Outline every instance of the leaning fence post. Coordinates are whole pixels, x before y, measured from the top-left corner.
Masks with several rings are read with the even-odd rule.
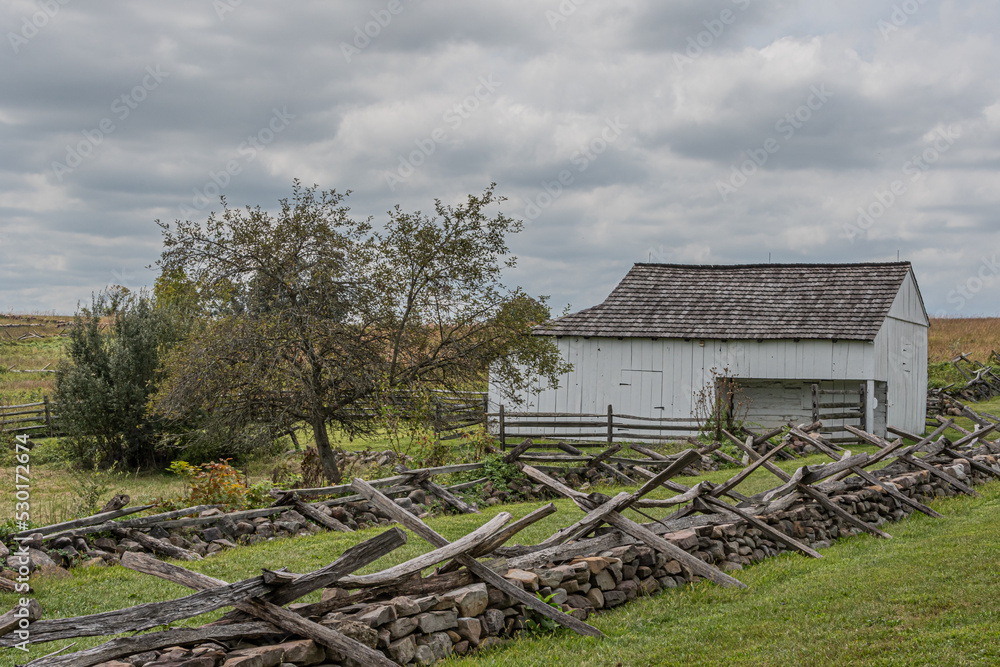
[[[45,416],[45,420],[47,427],[49,438],[53,437],[52,419],[51,416],[49,400],[47,395],[43,395],[44,408]]]
[[[607,407],[607,446],[610,447],[613,445],[614,436],[613,429],[614,424],[613,415],[613,407],[610,403]]]
[[[820,421],[819,412],[819,385],[814,383],[811,387],[812,397],[812,419],[813,423]]]
[[[499,408],[499,432],[501,448],[502,451],[506,451],[505,432],[505,409],[502,403]]]
[[[867,416],[867,382],[861,382],[859,391],[860,425],[861,430],[868,431]]]

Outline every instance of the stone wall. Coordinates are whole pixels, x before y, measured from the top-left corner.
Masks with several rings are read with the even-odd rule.
[[[341,607],[317,620],[381,651],[399,664],[429,665],[450,655],[485,649],[526,630],[532,620],[525,607],[487,584],[475,583],[442,594],[419,597],[402,596],[364,604]],[[583,621],[599,610],[617,607],[641,595],[651,595],[698,580],[685,566],[642,544],[624,543],[589,554],[536,567],[506,569],[505,577],[518,586],[541,595]],[[125,662],[106,663],[118,667],[288,667],[292,665],[355,665],[353,661],[308,640],[277,642],[260,641],[227,647],[210,643],[134,656]],[[786,550],[746,522],[715,523],[665,534],[664,538],[705,561],[731,572]],[[767,523],[819,549],[842,536],[855,534],[855,529],[816,503],[797,500],[781,510],[761,516]],[[844,480],[817,485],[845,510],[867,522],[879,525],[907,517],[911,510],[877,486],[871,486],[854,476]],[[902,493],[922,502],[958,493],[955,488],[925,471],[914,472],[898,461],[878,472]],[[967,459],[937,458],[928,460],[949,475],[971,485],[994,479],[971,468]],[[1000,473],[999,446],[985,445],[966,455]],[[323,592],[325,602],[348,596],[347,590],[333,588]],[[589,541],[594,544],[609,542],[600,538]]]

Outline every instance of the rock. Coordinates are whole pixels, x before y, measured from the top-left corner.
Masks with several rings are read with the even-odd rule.
[[[170,663],[170,667],[216,667],[219,658],[222,654],[216,655],[207,654],[199,656],[192,657],[179,662],[174,662]],[[149,663],[149,667],[155,667],[156,663]]]
[[[281,663],[284,652],[280,645],[256,647],[237,650],[229,653],[228,658],[224,664],[224,667],[276,667]],[[234,658],[243,662],[233,662]]]
[[[441,600],[454,600],[458,608],[459,615],[465,617],[472,617],[477,616],[486,610],[489,598],[486,585],[482,583],[477,583],[452,591],[441,596]]]
[[[305,666],[318,664],[324,662],[326,655],[324,648],[312,640],[306,639],[305,640],[289,641],[278,645],[278,647],[283,649],[282,661]]]
[[[531,572],[520,569],[510,569],[504,576],[504,578],[521,583],[524,589],[530,591],[537,591],[539,588],[539,580],[538,576]]]
[[[366,624],[351,620],[334,620],[328,623],[325,619],[320,623],[334,628],[346,636],[356,640],[372,649],[377,648],[378,636],[377,631],[371,628]],[[325,651],[328,661],[336,663],[340,663],[345,661],[345,657],[341,655],[336,651],[327,647]]]
[[[470,642],[474,646],[479,646],[482,633],[482,624],[478,618],[460,617],[457,621],[457,630],[459,635]]]
[[[538,577],[540,587],[550,587],[554,588],[559,586],[565,578],[573,575],[575,579],[575,574],[565,568],[546,568],[536,573]]]
[[[295,510],[288,510],[279,515],[279,520],[296,523],[304,526],[307,522],[306,518],[301,514]]]
[[[437,661],[443,660],[450,656],[453,650],[453,643],[447,632],[433,632],[423,642],[418,638],[418,644],[423,644],[430,647],[436,662]]]
[[[130,656],[127,660],[135,667],[144,667],[147,663],[155,661],[159,654],[153,650],[141,653]]]
[[[400,596],[385,602],[394,607],[396,611],[397,617],[412,616],[420,613],[425,610],[421,608],[419,604],[412,598],[407,596]],[[348,591],[344,591],[346,595]]]
[[[107,565],[104,559],[99,557],[94,557],[83,561],[81,564],[84,567],[106,567]]]
[[[281,520],[272,522],[274,527],[277,531],[284,531],[290,534],[294,534],[297,533],[301,524],[296,522],[280,521]]]
[[[418,627],[419,623],[417,617],[409,616],[396,619],[387,626],[390,633],[390,638],[394,640],[412,633]]]
[[[199,513],[199,517],[221,516],[225,514],[221,509],[217,508],[210,508]]]
[[[417,617],[419,627],[423,633],[430,634],[457,627],[458,612],[453,611],[437,611],[425,612]]]
[[[412,500],[407,497],[403,497],[394,499],[395,504],[404,509],[408,510],[412,508],[414,504]]]
[[[94,542],[94,547],[95,547],[104,551],[114,551],[119,544],[109,537],[98,537]]]
[[[430,665],[437,661],[431,648],[426,645],[421,645],[416,648],[414,659],[414,663],[417,665]]]
[[[409,493],[407,497],[412,503],[417,504],[426,504],[426,492],[421,489],[415,489]]]
[[[592,604],[588,598],[584,596],[575,594],[567,597],[565,604],[572,608],[593,608]]]
[[[565,602],[568,596],[568,592],[562,588],[558,588],[551,592],[551,596],[548,602],[556,604],[561,604]]]
[[[148,531],[148,535],[156,539],[165,540],[169,538],[170,534],[162,527],[158,525],[154,524]]]
[[[214,526],[210,526],[203,531],[203,538],[208,544],[216,541],[225,539],[225,536],[219,528]]]
[[[256,529],[254,524],[244,521],[240,521],[236,523],[236,531],[235,531],[238,536],[247,535],[255,533]]]
[[[265,523],[261,523],[256,526],[256,534],[261,536],[265,538],[270,538],[275,536],[275,529],[273,525],[269,522]]]
[[[591,574],[596,574],[607,568],[610,562],[606,559],[601,557],[586,557],[584,558],[578,558],[573,560],[571,564],[573,564],[581,562],[587,565]]]
[[[504,622],[504,613],[497,609],[490,608],[485,611],[480,619],[481,621],[483,633],[490,636],[497,636],[503,628]]]
[[[663,535],[663,537],[682,549],[688,550],[698,547],[698,542],[697,535],[691,530],[682,530],[676,532]]]
[[[614,607],[624,603],[628,599],[625,593],[621,591],[610,590],[608,591],[604,591],[604,595],[605,607]]]
[[[603,570],[594,576],[594,585],[600,588],[601,590],[606,591],[614,589],[616,585],[614,578],[607,570]]]
[[[370,608],[355,617],[357,621],[365,623],[373,628],[377,628],[392,622],[397,619],[395,608],[390,605],[377,605]]]
[[[171,535],[167,538],[167,541],[177,547],[186,549],[190,549],[191,543],[181,535],[176,533]]]
[[[604,596],[602,590],[596,587],[591,589],[587,592],[586,597],[595,609],[600,609],[604,607]]]
[[[414,660],[417,649],[416,641],[412,635],[408,635],[389,644],[388,651],[391,658],[398,663],[404,665]]]

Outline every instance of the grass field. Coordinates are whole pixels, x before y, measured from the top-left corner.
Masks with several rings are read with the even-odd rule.
[[[580,638],[565,630],[515,641],[460,664],[481,665],[981,665],[1000,664],[1000,577],[1000,544],[995,537],[1000,529],[1000,482],[980,487],[982,497],[945,499],[933,504],[947,518],[935,520],[919,515],[887,527],[893,541],[860,536],[838,541],[819,561],[790,554],[760,562],[736,574],[750,587],[745,591],[726,590],[704,583],[644,599],[589,619],[608,636],[602,641]],[[87,614],[177,597],[189,592],[177,586],[117,567],[76,569],[71,579],[36,579],[35,595],[50,618]],[[379,532],[375,529],[348,534],[328,533],[240,548],[185,567],[231,581],[257,575],[262,567],[309,571],[332,561],[345,549]],[[449,539],[456,539],[503,510],[519,518],[544,503],[526,503],[484,509],[483,514],[432,518],[429,525]],[[569,501],[558,500],[559,512],[518,535],[518,543],[535,543],[580,517]],[[407,545],[363,570],[376,571],[430,550],[429,546],[411,534]],[[759,470],[739,490],[749,494],[775,485],[775,478]],[[32,647],[30,658],[38,657],[69,642]],[[820,456],[780,465],[788,470],[799,464],[821,462]],[[75,650],[102,642],[97,637],[78,640]],[[707,476],[716,482],[727,478],[733,471],[717,471]],[[219,616],[215,613],[185,622],[191,625],[207,622]],[[15,596],[2,594],[0,607],[11,607]]]
[[[1000,577],[995,576],[1000,567],[1000,483],[984,487],[982,499],[946,499],[934,505],[948,518],[934,521],[920,515],[890,527],[891,542],[861,536],[838,542],[818,561],[787,554],[739,572],[750,591],[726,591],[705,583],[642,600],[591,619],[609,637],[600,643],[563,632],[518,640],[462,664],[483,665],[907,665],[1000,665]],[[81,615],[184,595],[182,588],[117,568],[75,569],[71,580],[38,579],[35,593],[49,617]],[[295,571],[315,569],[375,532],[363,530],[353,534],[324,534],[237,549],[190,567],[228,581],[254,576],[261,568],[286,566]],[[75,517],[87,479],[55,460],[56,442],[47,440],[35,452],[37,463],[32,465],[32,515],[37,525]],[[947,361],[960,349],[978,360],[1000,345],[1000,319],[935,320],[931,330],[931,360]],[[125,474],[105,480],[105,499],[119,490],[131,494],[134,505],[181,494],[185,487],[179,477],[163,472]],[[64,352],[65,338],[0,343],[0,368],[38,368],[58,362]],[[52,377],[0,372],[0,400],[9,404],[37,400],[52,393]],[[542,502],[485,508],[482,516],[443,516],[429,521],[444,536],[455,539],[504,509],[520,518]],[[569,501],[556,501],[562,511],[522,533],[517,541],[533,544],[578,517]],[[430,549],[413,536],[405,547],[367,569],[373,572]],[[759,470],[740,487],[742,493],[751,494],[776,486],[776,478]],[[346,449],[387,448],[388,438],[340,442]],[[820,455],[778,464],[789,472],[802,465],[826,462]],[[735,472],[729,469],[682,481],[690,485],[704,478],[720,483]],[[266,478],[269,461],[252,463],[250,483]],[[12,484],[0,486],[0,507],[13,507]],[[1000,397],[980,406],[988,412],[1000,412]],[[33,647],[30,657],[37,657],[59,646]],[[11,607],[14,597],[0,593],[0,607]],[[98,644],[99,638],[79,640],[76,649]],[[0,478],[13,479],[13,467],[0,467]],[[199,625],[217,614],[189,621]],[[971,421],[958,419],[960,425],[971,428]],[[854,446],[854,452],[874,449]]]

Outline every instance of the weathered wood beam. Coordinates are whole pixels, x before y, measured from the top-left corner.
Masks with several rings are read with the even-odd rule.
[[[819,490],[814,488],[808,484],[800,484],[798,488],[801,492],[810,497],[840,518],[848,523],[876,536],[886,539],[891,539],[892,536],[876,527],[862,520],[845,510]]]
[[[67,530],[94,525],[152,508],[156,505],[145,505],[103,512],[79,519],[21,531],[10,536],[11,538],[24,537],[35,534],[46,535]]]
[[[717,498],[732,490],[741,483],[758,468],[766,464],[783,450],[787,443],[782,443],[772,449],[764,456],[759,458],[751,464],[739,472],[727,481],[716,487],[711,491],[710,495]]]
[[[529,438],[527,438],[510,450],[503,458],[503,462],[508,463],[513,463],[523,454],[534,446],[533,441]]]
[[[585,536],[605,521],[609,513],[624,508],[633,501],[632,494],[625,492],[621,492],[610,500],[587,513],[582,519],[571,525],[558,530],[548,538],[538,543],[538,546],[547,547],[563,543],[573,539]]]
[[[598,469],[619,479],[622,483],[628,486],[633,486],[637,483],[626,475],[612,466],[606,463],[600,462],[595,465]],[[565,443],[560,443],[560,448],[571,454],[581,456],[588,456],[581,450]]]
[[[489,568],[464,552],[459,558],[459,562],[487,583],[495,587],[544,616],[585,636],[604,637],[599,630],[550,606],[522,589],[515,586]],[[357,492],[367,496],[370,501],[402,525],[411,530],[434,546],[441,548],[448,544],[447,540],[421,521],[414,515],[397,505],[364,480],[356,479],[351,483]]]
[[[511,519],[512,515],[506,512],[500,512],[486,523],[454,542],[445,544],[432,551],[416,557],[405,562],[373,574],[344,576],[338,583],[347,588],[380,586],[404,579],[438,563],[452,559],[469,552],[488,540]],[[389,504],[398,507],[392,500],[380,494]],[[384,506],[376,505],[384,512],[389,513]]]
[[[730,505],[709,495],[702,497],[703,502],[724,513],[729,513],[747,522],[774,540],[785,544],[790,548],[814,558],[824,558],[821,554],[805,544],[786,534],[750,513]]]
[[[136,542],[147,549],[159,554],[169,557],[189,561],[199,561],[203,558],[197,553],[177,546],[165,540],[157,539],[134,528],[122,528],[113,522],[107,522],[106,526],[109,531],[120,537],[126,537]]]
[[[890,482],[882,482],[873,475],[864,470],[862,466],[854,466],[833,477],[839,479],[852,474],[856,475],[870,484],[880,486],[887,493],[902,503],[927,515],[936,518],[941,518],[941,514],[921,503],[903,494]],[[897,441],[880,450],[879,454],[885,453],[886,455],[901,445],[902,440]],[[822,449],[829,456],[835,460],[839,459],[832,450]],[[805,437],[807,441],[822,444],[805,434],[799,432],[800,437]],[[792,433],[796,433],[797,429],[793,429]],[[871,465],[871,457],[867,465]]]
[[[205,626],[197,628],[182,628],[116,639],[91,648],[64,655],[39,658],[27,664],[26,667],[89,667],[130,655],[176,646],[186,646],[211,641],[225,642],[242,639],[252,639],[282,634],[281,630],[268,623],[260,622],[251,622],[224,626]]]
[[[739,449],[745,453],[749,457],[752,462],[757,460],[761,456],[751,447],[749,447],[737,437],[723,428],[722,433]],[[769,471],[784,482],[787,482],[791,477],[780,468],[769,462],[762,465]]]
[[[344,654],[366,665],[377,665],[381,667],[391,667],[396,664],[381,653],[333,629],[322,626],[271,602],[255,598],[245,598],[235,605],[237,609],[268,622],[281,629],[310,639]],[[197,587],[203,589],[198,595],[212,592],[219,583],[225,586],[225,582],[201,574],[188,571],[178,566],[163,563],[164,567],[159,568],[154,572],[149,569],[143,570],[172,582],[190,586],[197,581]],[[214,628],[231,627],[224,625],[213,625]]]
[[[246,598],[266,593],[271,587],[259,576],[250,579],[205,590],[180,598],[163,602],[147,603],[128,608],[83,616],[41,620],[31,623],[29,637],[26,641],[32,644],[81,637],[117,634],[145,630],[233,605]],[[8,635],[0,638],[0,647],[9,647],[22,642],[16,635]]]
[[[747,587],[742,583],[657,535],[645,527],[615,512],[610,512],[606,518],[607,523],[640,540],[652,548],[684,564],[696,574],[724,586]],[[585,495],[567,487],[529,466],[522,466],[525,474],[574,501],[584,512],[594,509],[594,503]]]
[[[26,607],[17,603],[12,610],[0,615],[0,637],[18,628],[21,620],[26,618],[28,622],[33,623],[42,618],[44,612],[41,606],[35,598],[29,598]]]
[[[293,502],[295,509],[307,518],[324,527],[330,530],[338,532],[354,532],[351,528],[336,519],[325,514],[317,509],[314,505],[304,502],[296,497]]]
[[[979,497],[979,494],[973,489],[957,479],[920,459],[909,455],[899,456],[899,459],[911,465],[927,471],[927,472],[962,492],[973,497]]]
[[[426,490],[430,492],[437,497],[463,514],[479,514],[478,510],[453,494],[443,487],[427,479],[420,485]]]

